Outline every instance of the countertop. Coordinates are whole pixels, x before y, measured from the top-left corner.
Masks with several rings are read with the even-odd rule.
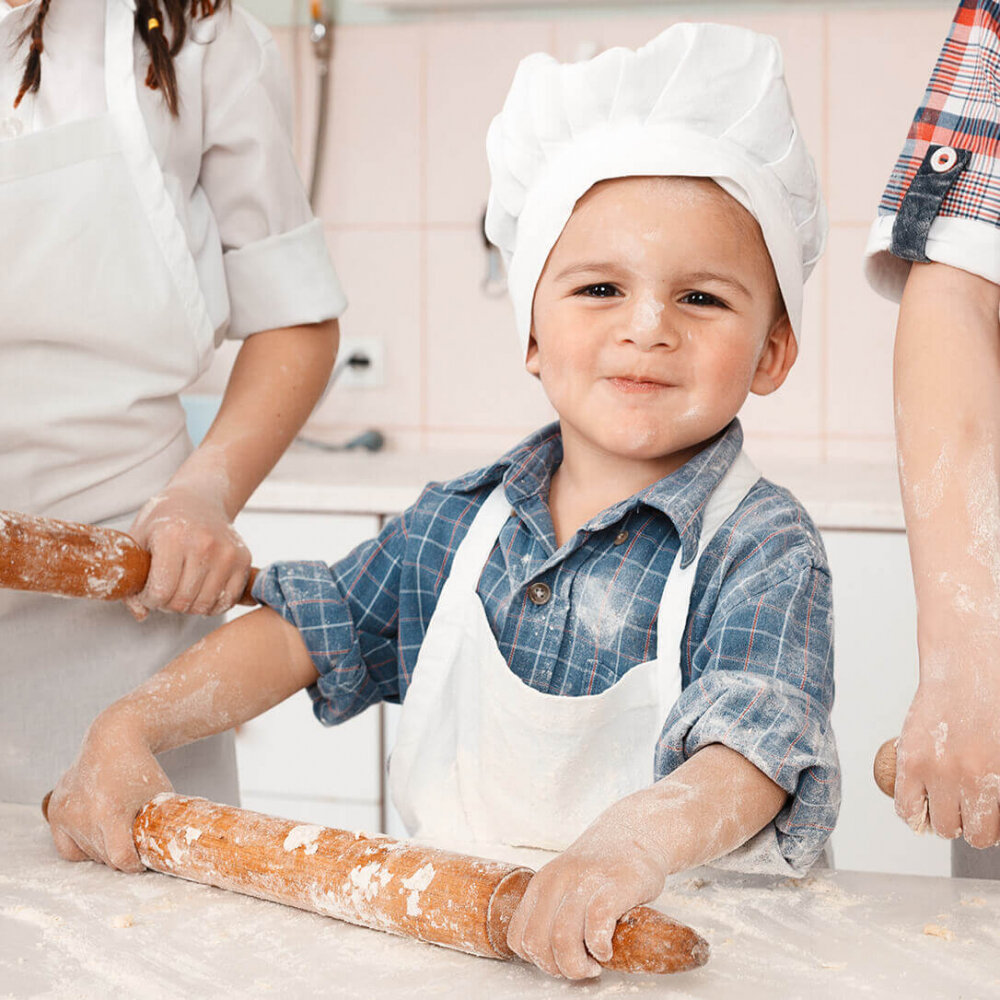
[[[324,452],[298,444],[292,447],[247,503],[247,510],[396,514],[414,502],[427,482],[452,478],[493,461],[498,455],[481,452],[440,451]],[[785,461],[758,462],[765,476],[795,493],[821,529],[903,531],[904,525],[895,467],[885,464],[795,462]]]
[[[712,957],[704,968],[672,977],[606,975],[583,985],[553,980],[528,965],[480,959],[154,873],[128,876],[91,863],[72,864],[58,858],[37,808],[0,804],[0,997],[106,998],[325,997],[519,1000],[635,996],[729,1000],[843,1000],[848,997],[985,1000],[1000,997],[1000,882],[829,871],[802,881],[701,870],[674,878],[655,905],[697,929],[711,943]]]

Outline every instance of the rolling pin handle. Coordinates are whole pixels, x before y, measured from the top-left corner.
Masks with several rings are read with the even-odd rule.
[[[256,606],[259,602],[252,596],[252,589],[256,579],[260,571],[257,567],[251,567],[243,594],[240,598],[237,603],[242,606]]]
[[[886,741],[881,745],[876,754],[873,767],[874,780],[881,791],[889,797],[895,797],[895,785],[897,774],[897,737]]]
[[[689,927],[676,923],[663,914],[649,907],[637,906],[625,913],[616,926],[612,940],[613,954],[609,960],[598,962],[603,968],[619,972],[665,974],[689,970],[703,965],[709,960],[709,944]],[[486,929],[489,942],[497,957],[503,959],[515,957],[506,940],[509,925],[534,873],[528,868],[515,868],[496,887],[489,902],[486,917]]]
[[[44,819],[48,822],[48,808],[52,793],[51,789],[43,798],[41,805],[41,809]]]

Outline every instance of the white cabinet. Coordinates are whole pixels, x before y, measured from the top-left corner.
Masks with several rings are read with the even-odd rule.
[[[355,829],[379,830],[382,793],[380,712],[372,709],[340,726],[325,728],[314,718],[308,695],[301,691],[274,708],[240,727],[235,735],[242,802],[245,807],[293,819]],[[252,511],[244,511],[235,523],[253,554],[254,564],[262,567],[272,561],[303,559],[334,562],[359,543],[376,535],[380,520],[374,515],[336,515],[319,513]]]
[[[836,693],[833,720],[843,771],[843,804],[832,840],[836,868],[945,876],[950,873],[949,844],[933,836],[916,836],[895,814],[892,802],[877,789],[871,773],[875,752],[885,740],[898,735],[916,685],[918,669],[916,641],[915,604],[906,539],[904,532],[828,531],[823,533],[833,577]]]

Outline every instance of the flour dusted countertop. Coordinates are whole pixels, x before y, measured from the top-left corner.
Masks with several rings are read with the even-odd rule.
[[[414,502],[428,481],[450,479],[493,461],[498,455],[486,452],[432,451],[403,451],[327,453],[297,444],[286,454],[248,502],[248,510],[301,511],[394,515]],[[758,462],[767,477],[788,488],[800,499],[821,529],[904,530],[895,468],[889,464],[783,462]]]
[[[607,975],[584,985],[552,980],[530,966],[475,958],[151,872],[128,876],[91,863],[74,864],[58,859],[37,807],[0,805],[0,997],[105,1000],[109,997],[178,998],[405,998],[517,1000],[552,998],[669,997],[673,1000],[842,1000],[846,997],[987,1000],[1000,996],[1000,882],[845,872],[825,873],[802,882],[703,870],[674,878],[656,906],[697,929],[710,943],[713,955],[705,968],[673,977]]]

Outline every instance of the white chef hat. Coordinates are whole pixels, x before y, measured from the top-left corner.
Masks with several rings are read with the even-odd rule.
[[[796,124],[784,78],[781,51],[775,39],[733,25],[678,23],[637,50],[612,48],[585,62],[562,64],[542,52],[521,61],[502,109],[488,128],[487,150],[492,180],[485,231],[504,256],[519,337],[527,353],[535,288],[546,261],[580,197],[600,180],[629,176],[687,176],[711,178],[755,216],[762,230],[793,329],[800,338],[804,282],[823,250],[827,230],[826,213],[815,167]]]

